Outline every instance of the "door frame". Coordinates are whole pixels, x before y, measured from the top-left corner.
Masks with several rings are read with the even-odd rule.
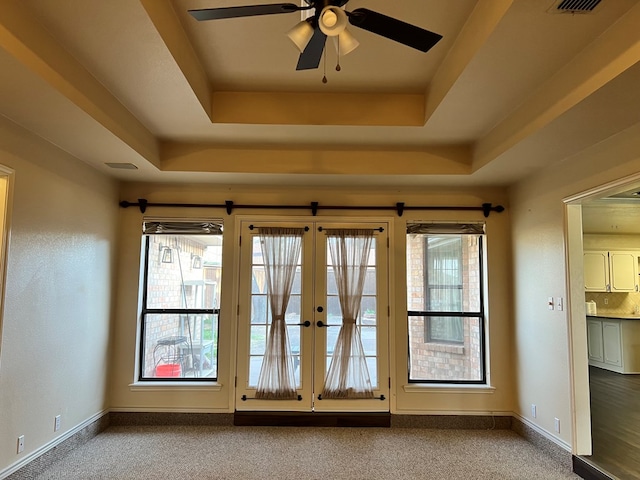
[[[391,376],[394,371],[394,351],[392,339],[394,327],[390,312],[394,310],[391,304],[392,283],[391,279],[392,265],[391,244],[393,236],[394,219],[390,217],[351,216],[347,217],[325,216],[311,216],[238,215],[235,219],[234,240],[239,247],[234,257],[236,267],[235,293],[236,309],[236,323],[233,347],[236,353],[235,364],[235,387],[233,391],[233,405],[235,411],[269,411],[344,412],[390,412],[392,408]],[[310,410],[306,404],[298,406],[296,400],[279,405],[272,400],[267,409],[261,401],[246,399],[247,405],[241,398],[239,384],[239,369],[247,366],[247,362],[239,357],[247,352],[246,346],[241,348],[239,343],[245,327],[241,324],[240,303],[245,300],[241,297],[243,280],[242,275],[243,261],[241,257],[242,247],[240,237],[248,224],[265,224],[289,226],[302,226],[306,225],[315,230],[322,224],[335,228],[337,224],[356,228],[362,224],[364,229],[374,224],[383,227],[386,231],[386,250],[382,254],[376,248],[377,258],[376,265],[378,267],[381,255],[386,262],[383,273],[386,286],[384,293],[378,292],[378,297],[382,297],[378,304],[378,323],[385,333],[386,338],[378,339],[377,357],[385,362],[378,379],[378,389],[384,392],[384,400],[377,399],[357,400],[322,400],[328,402],[324,408],[317,408],[318,401],[314,399],[316,407]],[[373,407],[361,408],[362,402],[375,402]],[[312,304],[314,329],[317,319],[315,305]],[[308,261],[306,257],[313,252],[303,252],[303,262]],[[316,248],[315,236],[319,232],[313,231],[314,236],[312,249]],[[317,269],[316,262],[311,262],[312,268]],[[317,353],[313,351],[313,363]],[[315,384],[311,390],[317,389]],[[326,375],[326,366],[323,370]],[[383,243],[379,247],[385,247]]]

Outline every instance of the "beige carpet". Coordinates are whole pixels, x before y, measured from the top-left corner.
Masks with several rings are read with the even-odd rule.
[[[402,428],[385,429],[369,428],[204,427],[111,427],[38,475],[35,479],[260,479],[297,480],[366,479],[370,480],[435,479],[579,479],[525,440],[510,430],[437,430]]]

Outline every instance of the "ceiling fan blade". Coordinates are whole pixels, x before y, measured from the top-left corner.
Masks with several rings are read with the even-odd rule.
[[[355,26],[395,41],[423,52],[430,50],[442,37],[441,35],[365,8],[359,8],[347,13],[351,24]]]
[[[189,10],[188,13],[192,15],[195,19],[200,21],[244,17],[263,15],[289,13],[309,8],[311,7],[301,7],[291,3],[276,3],[278,4],[255,5],[246,6],[228,7]]]
[[[305,70],[318,68],[325,45],[327,36],[316,26],[314,30],[314,34],[299,58],[296,70]]]

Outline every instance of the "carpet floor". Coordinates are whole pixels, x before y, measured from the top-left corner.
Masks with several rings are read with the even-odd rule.
[[[245,479],[311,480],[350,479],[374,480],[393,479],[466,479],[579,479],[527,441],[510,430],[442,430],[394,428],[218,427],[175,426],[171,427],[118,427],[109,428],[32,478],[39,480],[50,479]]]

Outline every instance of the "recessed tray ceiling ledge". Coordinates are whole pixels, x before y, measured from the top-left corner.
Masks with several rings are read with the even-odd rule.
[[[419,94],[298,93],[254,92],[213,92],[212,123],[236,124],[309,125],[390,126],[425,126],[425,95]]]

